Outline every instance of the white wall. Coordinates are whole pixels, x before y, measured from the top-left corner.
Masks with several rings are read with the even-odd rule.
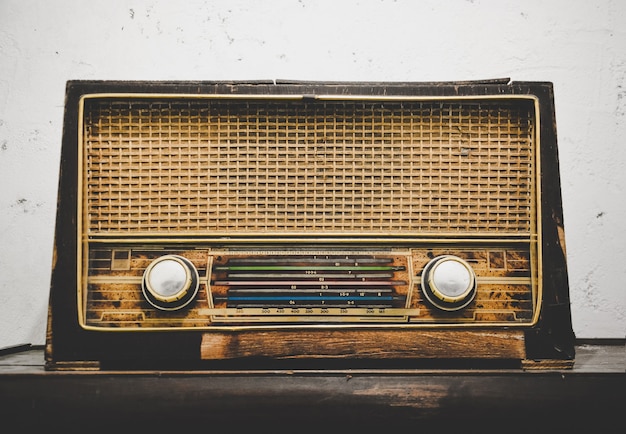
[[[574,330],[579,338],[623,338],[626,334],[626,172],[623,167],[626,157],[626,2],[621,0],[473,0],[385,1],[363,0],[293,1],[39,0],[0,0],[0,348],[20,343],[43,344],[53,241],[65,82],[70,79],[177,79],[181,80],[258,79],[421,81],[458,80],[510,77],[516,80],[553,81],[555,92]]]

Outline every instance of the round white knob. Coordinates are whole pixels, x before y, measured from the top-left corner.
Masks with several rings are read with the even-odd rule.
[[[422,285],[423,293],[430,303],[442,310],[452,311],[461,309],[465,307],[474,299],[476,292],[476,281],[475,274],[471,266],[467,262],[460,258],[452,255],[443,255],[433,259],[427,264],[422,273]]]
[[[174,255],[165,255],[154,260],[146,269],[143,276],[142,285],[142,290],[147,301],[155,307],[164,310],[177,310],[187,305],[194,298],[197,293],[199,285],[199,278],[197,270],[191,262],[182,256]]]

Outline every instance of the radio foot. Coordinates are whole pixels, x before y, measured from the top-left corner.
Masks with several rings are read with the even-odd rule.
[[[96,361],[66,361],[52,362],[48,361],[45,365],[45,370],[48,371],[100,371],[100,362]]]
[[[568,370],[573,368],[574,364],[574,360],[566,360],[544,359],[538,360],[526,359],[522,359],[521,362],[522,369],[527,370]]]

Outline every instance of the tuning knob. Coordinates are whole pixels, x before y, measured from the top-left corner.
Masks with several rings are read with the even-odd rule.
[[[198,292],[199,282],[199,277],[198,272],[194,265],[184,257],[176,255],[165,255],[154,260],[145,270],[142,281],[142,290],[145,297],[148,302],[155,307],[162,310],[177,310],[182,308],[191,302]]]
[[[474,299],[476,292],[476,279],[475,274],[472,268],[467,262],[460,258],[452,255],[442,255],[434,258],[427,264],[422,273],[421,284],[423,292],[427,300],[433,305],[441,310],[452,311],[460,310],[465,307]]]

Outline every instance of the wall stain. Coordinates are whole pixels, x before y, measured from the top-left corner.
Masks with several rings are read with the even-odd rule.
[[[24,198],[20,198],[15,201],[11,208],[19,208],[25,214],[32,214],[36,212],[38,208],[39,208],[44,204],[38,203],[32,204],[28,199]]]

